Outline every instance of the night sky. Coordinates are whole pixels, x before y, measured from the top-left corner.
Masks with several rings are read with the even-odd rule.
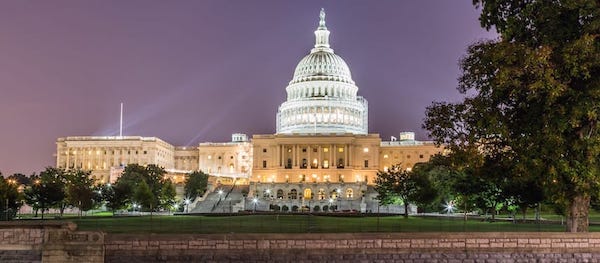
[[[222,142],[230,140],[231,133],[264,134],[274,133],[277,108],[286,98],[285,89],[297,64],[312,48],[320,8],[325,7],[332,48],[348,63],[361,95],[369,101],[369,132],[379,134],[386,140],[402,131],[415,131],[419,140],[427,140],[427,133],[421,129],[425,108],[433,101],[455,101],[462,97],[455,89],[459,73],[458,60],[463,56],[468,45],[478,40],[494,38],[495,34],[479,28],[478,12],[469,0],[387,1],[283,1],[279,0],[243,1],[199,1],[101,0],[44,1],[6,0],[0,2],[0,170],[5,176],[17,172],[29,174],[55,164],[56,138],[69,136],[119,135],[119,103],[124,102],[124,135],[156,136],[176,146],[196,145],[200,142]]]

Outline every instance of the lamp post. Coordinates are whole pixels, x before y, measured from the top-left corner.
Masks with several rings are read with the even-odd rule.
[[[256,207],[258,202],[258,198],[254,197],[252,201],[254,206],[253,211],[254,212],[256,212]]]
[[[185,209],[187,214],[189,211],[189,207],[190,201],[189,199],[185,199]]]
[[[333,209],[332,205],[334,201],[333,198],[330,198],[329,201],[329,211],[332,211]]]
[[[218,192],[219,197],[219,201],[221,201],[222,196],[223,192],[223,190],[221,189],[219,189]]]

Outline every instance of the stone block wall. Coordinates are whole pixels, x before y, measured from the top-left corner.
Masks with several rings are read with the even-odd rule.
[[[46,262],[50,263],[59,262],[104,262],[104,233],[100,232],[90,232],[76,231],[76,225],[70,222],[50,221],[12,221],[8,222],[0,222],[0,262]]]
[[[295,262],[299,261],[312,262],[354,262],[358,261],[375,262],[507,262],[600,262],[600,234],[594,233],[579,234],[557,233],[380,233],[366,234],[246,234],[224,235],[108,235],[106,242],[106,258],[107,262],[258,262]]]
[[[106,234],[99,232],[76,231],[76,227],[71,223],[31,221],[30,222],[0,223],[0,262],[131,262],[282,262],[483,262],[600,262],[600,233],[395,233],[300,234],[220,234],[202,235]]]

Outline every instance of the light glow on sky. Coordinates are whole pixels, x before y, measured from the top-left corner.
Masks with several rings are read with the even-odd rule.
[[[277,108],[286,98],[285,89],[297,64],[312,48],[320,7],[326,8],[331,47],[348,63],[359,90],[357,94],[369,100],[369,132],[378,133],[386,140],[402,131],[415,131],[417,139],[426,140],[426,132],[421,129],[425,108],[433,101],[459,99],[460,95],[455,89],[459,75],[458,60],[463,56],[468,45],[476,41],[495,37],[495,33],[481,29],[478,20],[479,13],[469,1],[450,1],[434,0],[412,1],[383,0],[379,1],[346,0],[332,1],[309,0],[297,1],[263,0],[236,1],[232,0],[172,1],[148,0],[65,0],[43,1],[8,0],[0,2],[0,141],[0,170],[5,176],[17,172],[29,174],[55,164],[56,138],[68,136],[113,136],[119,133],[119,103],[124,102],[124,136],[156,136],[176,146],[196,145],[205,141],[228,142],[232,133],[261,134],[274,133]]]

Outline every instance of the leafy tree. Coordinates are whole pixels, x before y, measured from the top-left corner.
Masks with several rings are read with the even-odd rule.
[[[4,213],[5,217],[0,218],[0,220],[9,220],[20,207],[21,203],[22,196],[18,193],[18,182],[13,179],[5,179],[0,172],[0,205],[1,211],[5,212]]]
[[[142,206],[142,209],[145,208],[149,211],[152,211],[155,206],[156,208],[157,202],[156,197],[152,192],[152,191],[148,185],[145,181],[141,181],[137,186],[134,193],[133,198],[133,200]]]
[[[81,211],[87,211],[95,207],[98,203],[96,202],[98,193],[94,186],[94,180],[91,176],[91,171],[74,170],[70,170],[65,173],[68,179],[67,190],[67,203],[72,206],[77,208]]]
[[[597,198],[600,175],[600,140],[598,123],[600,116],[600,40],[600,2],[594,0],[540,1],[518,0],[473,0],[474,4],[481,7],[480,23],[487,29],[494,29],[501,35],[497,40],[480,42],[469,47],[467,56],[461,61],[462,75],[459,79],[459,92],[471,95],[458,103],[435,103],[427,109],[426,127],[437,142],[447,144],[451,150],[471,148],[480,151],[482,155],[514,164],[510,172],[511,176],[527,177],[526,181],[542,188],[553,203],[563,208],[567,217],[567,232],[587,232],[589,225],[588,217],[591,198]]]
[[[99,186],[100,191],[102,198],[105,202],[106,207],[110,209],[114,215],[116,211],[125,207],[129,201],[128,194],[129,194],[128,190],[127,185],[121,184],[115,184],[113,185],[105,185]]]
[[[190,173],[186,179],[184,189],[184,194],[186,198],[193,202],[196,197],[203,195],[207,188],[208,180],[208,175],[199,170],[194,172]]]
[[[160,197],[160,203],[163,204],[164,209],[165,208],[169,208],[170,209],[174,204],[175,206],[176,189],[174,183],[170,180],[166,180],[162,188],[161,194]]]
[[[116,187],[113,203],[117,209],[121,207],[122,202],[127,202],[138,201],[135,196],[137,191],[139,190],[139,186],[142,182],[146,184],[152,195],[152,199],[144,202],[149,202],[146,207],[152,207],[152,210],[163,208],[168,208],[172,205],[174,197],[174,189],[171,189],[173,186],[169,179],[165,178],[166,171],[162,168],[155,165],[142,166],[135,164],[130,164],[125,168],[123,173],[112,187]],[[118,190],[120,194],[116,194]]]
[[[42,218],[43,220],[45,210],[52,207],[62,207],[62,205],[65,201],[66,197],[65,186],[65,182],[62,169],[49,167],[40,173],[39,177],[35,177],[33,185],[25,191],[26,199],[25,197],[27,203],[36,209],[41,209],[42,213]]]
[[[402,168],[398,165],[394,165],[386,171],[378,171],[375,183],[376,183],[375,189],[378,193],[377,199],[384,205],[396,203],[400,200],[404,206],[404,217],[408,217],[408,206],[410,202],[423,203],[427,203],[435,199],[435,192],[432,187],[431,183],[427,177],[420,173],[413,173]]]

